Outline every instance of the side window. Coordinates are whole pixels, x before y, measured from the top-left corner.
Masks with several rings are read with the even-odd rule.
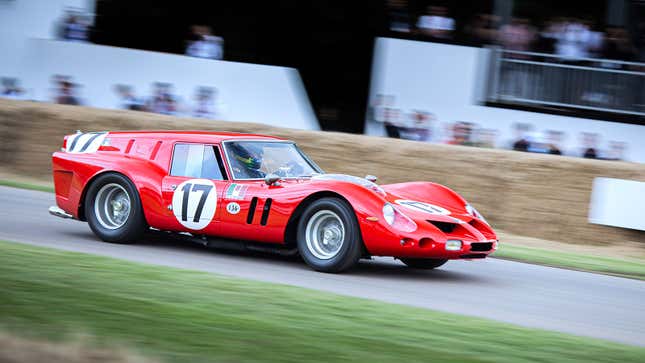
[[[175,144],[170,175],[175,176],[182,176],[196,178],[202,178],[216,180],[227,180],[226,175],[217,146],[198,144]]]

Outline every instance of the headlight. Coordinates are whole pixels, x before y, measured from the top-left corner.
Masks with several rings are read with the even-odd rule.
[[[472,216],[481,220],[485,223],[488,224],[488,223],[484,217],[472,206],[470,204],[466,204],[465,207],[466,211]]]
[[[395,212],[396,214],[394,207],[390,204],[388,203],[384,205],[382,210],[385,221],[390,225],[394,224],[395,216]]]
[[[382,209],[383,216],[386,223],[395,228],[401,231],[406,232],[412,232],[416,230],[417,226],[415,222],[407,216],[401,212],[392,205],[386,202]]]
[[[460,240],[447,240],[445,245],[445,249],[449,251],[458,251],[462,249],[462,241]]]

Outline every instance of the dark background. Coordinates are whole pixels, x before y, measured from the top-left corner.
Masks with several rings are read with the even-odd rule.
[[[410,37],[404,34],[391,34],[388,30],[388,5],[393,1],[310,0],[235,1],[161,0],[97,0],[95,26],[91,41],[102,44],[173,53],[184,53],[191,25],[209,25],[215,34],[224,38],[224,60],[294,67],[299,70],[314,109],[323,129],[348,132],[362,133],[368,96],[374,39],[378,36]],[[523,0],[514,2],[513,11],[515,15],[529,18],[536,26],[553,15],[585,17],[601,22],[607,10],[608,0]],[[494,12],[494,0],[470,1],[457,0],[445,1],[416,0],[407,1],[411,25],[415,24],[417,16],[423,14],[428,4],[447,6],[457,25],[455,42],[468,42],[464,29],[476,14]]]

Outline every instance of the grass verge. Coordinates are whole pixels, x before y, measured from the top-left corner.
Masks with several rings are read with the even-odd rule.
[[[353,361],[378,362],[614,362],[640,362],[645,355],[645,349],[598,340],[526,328],[485,320],[362,299],[347,297],[300,288],[222,277],[205,273],[139,264],[103,257],[36,247],[0,241],[0,326],[15,333],[58,340],[79,332],[91,334],[99,344],[123,345],[168,362],[330,362]]]
[[[8,180],[4,179],[0,179],[0,186],[5,186],[17,188],[47,192],[53,193],[54,189],[52,186],[35,184],[23,182]]]
[[[591,272],[595,272],[636,279],[645,280],[645,261],[612,258],[599,256],[549,250],[506,244],[501,244],[499,250],[494,253],[493,257],[511,260],[572,269]]]

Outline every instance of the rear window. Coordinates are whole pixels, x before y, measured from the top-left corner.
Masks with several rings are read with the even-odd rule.
[[[175,176],[181,176],[195,178],[200,178],[216,180],[226,180],[227,178],[222,162],[218,147],[213,145],[193,144],[176,144],[174,147],[173,157],[170,175]]]

